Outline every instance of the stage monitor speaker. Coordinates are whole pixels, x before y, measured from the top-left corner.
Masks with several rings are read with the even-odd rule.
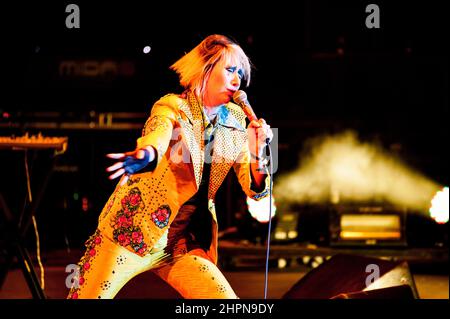
[[[381,259],[361,256],[341,254],[337,254],[316,268],[311,270],[284,294],[283,299],[316,299],[347,298],[366,298],[381,299],[385,298],[400,299],[419,298],[415,284],[407,263],[399,261],[389,261]]]
[[[343,293],[336,296],[331,299],[415,299],[413,292],[410,286],[406,285],[399,285],[401,286],[396,286],[366,291],[355,292],[351,293]]]

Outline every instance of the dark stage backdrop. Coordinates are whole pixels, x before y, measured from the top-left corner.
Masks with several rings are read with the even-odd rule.
[[[401,145],[400,156],[410,165],[441,184],[448,185],[448,156],[446,152],[448,107],[449,68],[446,27],[439,1],[428,4],[411,2],[378,3],[381,13],[381,29],[368,29],[365,25],[367,3],[363,1],[308,1],[296,3],[239,4],[233,8],[213,8],[210,3],[203,6],[158,8],[149,3],[121,4],[105,3],[96,5],[79,1],[81,19],[80,29],[66,29],[66,2],[56,5],[32,4],[7,6],[2,49],[2,74],[5,92],[0,107],[0,136],[25,133],[69,136],[69,149],[60,159],[42,203],[41,218],[49,245],[64,246],[67,235],[77,245],[93,231],[98,214],[113,188],[104,170],[111,163],[104,157],[106,153],[132,149],[153,103],[161,96],[169,92],[181,92],[176,76],[168,67],[206,36],[213,33],[222,33],[235,38],[250,56],[255,67],[251,86],[246,90],[255,112],[279,130],[278,173],[288,171],[297,165],[299,153],[306,139],[322,134],[354,129],[366,140],[376,139],[384,146]],[[24,197],[24,178],[19,171],[23,168],[16,154],[6,154],[2,150],[1,165],[15,169],[6,170],[1,187],[14,203]],[[222,227],[230,226],[234,219],[226,216],[236,210],[243,195],[232,176],[221,192]],[[114,123],[123,123],[122,127],[89,129],[89,123],[107,123],[109,115]],[[66,128],[50,128],[49,123],[66,123]],[[150,46],[150,53],[143,53],[144,46]],[[43,121],[41,126],[29,125]],[[87,209],[82,209],[84,198]]]

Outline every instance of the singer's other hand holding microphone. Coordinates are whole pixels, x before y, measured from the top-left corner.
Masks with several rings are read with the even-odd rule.
[[[270,143],[273,138],[273,133],[270,127],[263,118],[259,119],[256,116],[247,98],[247,94],[243,90],[238,90],[233,94],[233,99],[242,109],[250,121],[247,131],[249,139],[249,147],[250,153],[253,159],[259,160],[263,155],[266,145]]]
[[[252,120],[249,124],[247,129],[249,140],[249,146],[250,152],[252,157],[256,157],[258,159],[262,158],[264,154],[264,150],[266,146],[273,138],[273,133],[270,127],[262,117],[261,119],[257,120]]]
[[[273,133],[270,127],[263,118],[259,119],[256,116],[249,102],[248,103],[246,92],[239,90],[234,93],[233,98],[234,100],[243,110],[250,122],[247,128],[247,132],[249,140],[250,163],[251,171],[254,181],[255,187],[263,187],[263,182],[267,171],[265,167],[265,157],[264,151],[273,138]]]

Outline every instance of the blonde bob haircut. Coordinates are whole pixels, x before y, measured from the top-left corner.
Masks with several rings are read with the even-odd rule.
[[[179,75],[180,83],[184,88],[193,91],[198,98],[203,99],[206,83],[214,66],[219,62],[228,63],[232,62],[237,64],[237,66],[243,70],[243,78],[246,82],[247,87],[250,83],[251,63],[249,59],[242,49],[236,42],[225,36],[215,34],[207,37],[193,49],[169,67]]]

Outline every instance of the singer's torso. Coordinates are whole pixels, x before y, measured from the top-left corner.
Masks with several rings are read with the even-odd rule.
[[[232,166],[245,193],[256,200],[267,196],[269,183],[267,177],[263,191],[256,191],[252,189],[245,115],[237,104],[229,103],[221,107],[215,120],[213,148],[208,148],[204,140],[209,128],[201,107],[193,94],[188,94],[185,98],[172,94],[168,94],[155,103],[143,131],[142,137],[137,140],[137,147],[152,146],[157,150],[156,162],[153,171],[134,174],[124,186],[120,187],[120,181],[104,208],[99,218],[99,229],[106,236],[129,250],[142,256],[152,252],[159,241],[167,232],[182,206],[197,193],[201,185],[205,164],[209,165],[210,172],[205,203],[211,215],[212,239],[207,253],[212,261],[217,262],[217,222],[215,206],[215,194]],[[140,242],[134,242],[134,237]]]

